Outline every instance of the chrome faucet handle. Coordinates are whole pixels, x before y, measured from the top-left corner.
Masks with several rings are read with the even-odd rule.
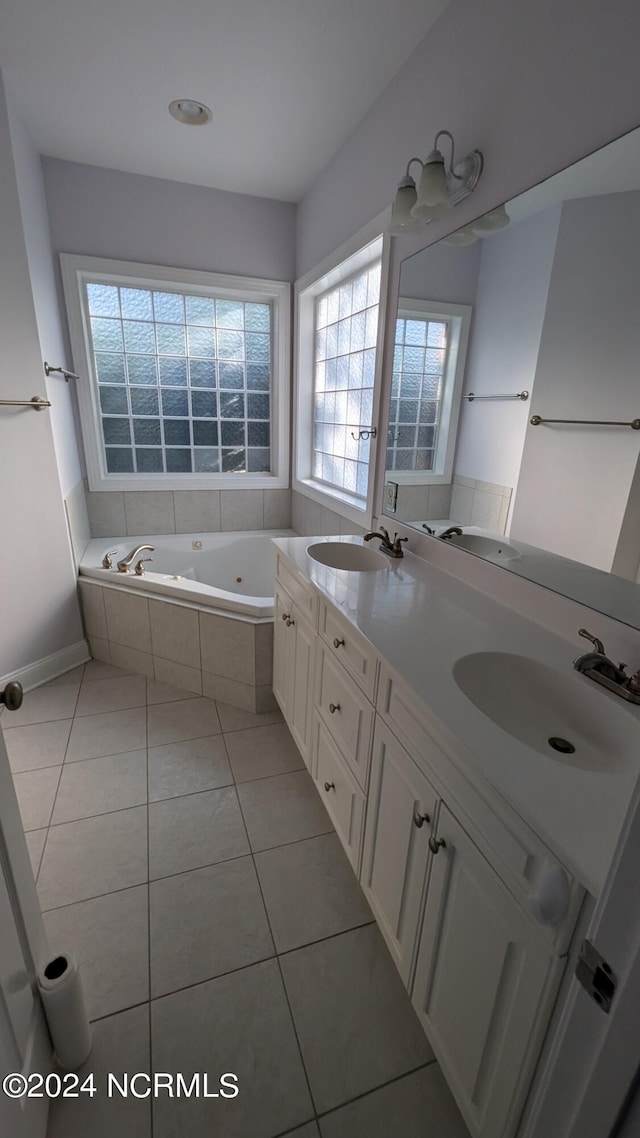
[[[399,537],[396,531],[394,537],[393,548],[397,550],[401,550],[401,543],[407,543],[409,539],[406,537]]]
[[[434,536],[435,534],[435,530],[430,527],[427,523],[422,523],[422,528],[426,530],[426,531],[429,535]]]
[[[110,569],[113,567],[113,563],[112,558],[117,554],[117,550],[113,550],[106,553],[105,554],[102,560],[102,567],[106,569]]]
[[[606,655],[604,645],[602,641],[587,630],[583,628],[578,630],[578,635],[590,641],[594,646],[597,652],[602,655]]]
[[[382,536],[382,537],[390,547],[391,543],[389,536],[388,530],[380,524],[379,528],[379,532]]]

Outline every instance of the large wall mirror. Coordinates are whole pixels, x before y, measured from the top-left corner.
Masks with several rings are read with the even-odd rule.
[[[640,418],[640,128],[564,171],[464,229],[406,259],[401,267],[388,421],[383,513],[458,546],[635,627],[640,627],[640,431],[630,424]]]

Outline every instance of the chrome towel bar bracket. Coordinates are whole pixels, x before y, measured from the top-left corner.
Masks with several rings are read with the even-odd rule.
[[[47,377],[55,372],[63,375],[67,383],[70,378],[77,379],[80,377],[76,374],[62,367],[57,367],[49,365],[47,361],[44,361],[44,370]]]

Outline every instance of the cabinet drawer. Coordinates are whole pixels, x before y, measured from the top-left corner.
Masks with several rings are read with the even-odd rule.
[[[315,629],[317,606],[317,596],[310,582],[304,579],[292,568],[287,560],[279,553],[277,557],[276,577],[298,608],[301,614],[312,623]]]
[[[318,790],[354,869],[358,874],[364,820],[365,796],[348,768],[335,743],[316,713],[314,717],[314,750],[313,771]]]
[[[320,633],[330,651],[340,662],[370,700],[374,701],[377,675],[377,656],[371,644],[355,630],[351,622],[330,605],[321,600],[320,605]]]
[[[363,789],[366,790],[369,769],[374,715],[373,707],[346,673],[344,668],[329,655],[329,649],[318,639],[317,646],[315,695],[314,700],[316,709],[325,726],[337,742],[344,756]]]

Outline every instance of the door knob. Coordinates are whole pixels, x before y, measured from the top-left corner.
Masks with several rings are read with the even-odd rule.
[[[444,839],[441,838],[437,839],[431,836],[428,843],[431,851],[434,855],[438,854],[439,850],[446,847],[446,843]]]
[[[23,700],[23,689],[21,684],[16,681],[10,681],[0,693],[0,705],[5,705],[8,711],[13,711],[17,710],[21,707]]]

